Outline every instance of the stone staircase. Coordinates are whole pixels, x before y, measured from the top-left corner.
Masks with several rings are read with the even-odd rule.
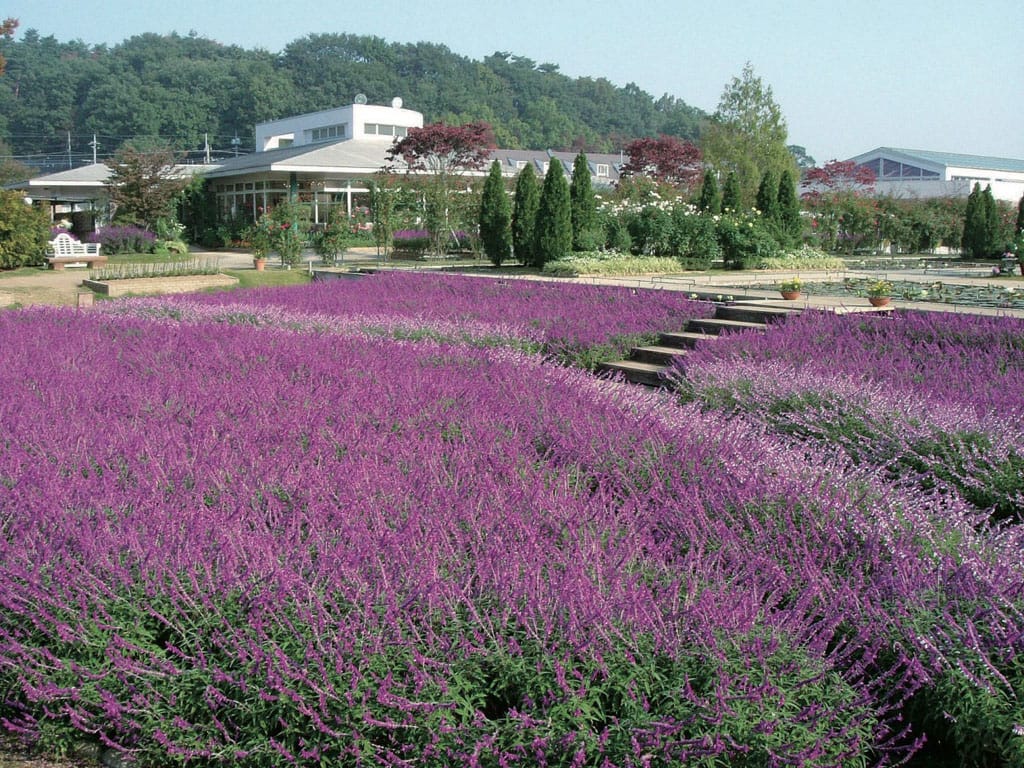
[[[684,330],[679,332],[664,332],[660,334],[657,344],[635,347],[631,351],[629,359],[604,363],[599,366],[599,372],[622,375],[628,382],[653,387],[665,386],[665,374],[671,369],[673,359],[684,355],[699,344],[714,342],[721,334],[746,330],[765,330],[769,323],[784,321],[788,317],[799,313],[803,310],[797,307],[769,306],[750,302],[716,304],[715,315],[711,318],[690,320]]]

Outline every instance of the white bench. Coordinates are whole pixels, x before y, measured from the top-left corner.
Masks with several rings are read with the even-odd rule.
[[[60,233],[53,240],[49,241],[47,248],[47,261],[50,268],[56,270],[61,270],[68,266],[86,266],[90,268],[98,264],[105,264],[108,260],[107,256],[100,254],[100,243],[84,243],[76,240],[66,233]]]

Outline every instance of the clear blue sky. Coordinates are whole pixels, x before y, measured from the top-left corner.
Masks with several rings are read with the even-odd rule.
[[[712,113],[726,84],[750,61],[756,74],[771,88],[789,126],[789,143],[803,145],[819,164],[884,146],[1024,158],[1024,2],[1020,0],[936,0],[805,0],[749,1],[638,0],[612,3],[605,0],[507,0],[316,3],[258,0],[236,3],[183,0],[156,3],[148,0],[14,0],[0,6],[0,16],[20,19],[19,37],[29,28],[64,41],[114,45],[138,33],[191,33],[224,43],[281,52],[288,43],[314,33],[347,33],[379,36],[390,42],[429,42],[445,44],[454,52],[477,60],[499,50],[558,65],[565,75],[603,77],[620,86],[633,82],[656,97],[668,93]],[[409,108],[416,109],[415,93],[400,94]]]

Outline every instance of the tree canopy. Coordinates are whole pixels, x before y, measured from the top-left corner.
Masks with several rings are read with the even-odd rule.
[[[126,142],[159,138],[177,151],[202,149],[208,135],[213,149],[231,153],[236,135],[242,150],[251,149],[255,123],[351,103],[357,93],[364,93],[370,103],[386,104],[399,95],[429,123],[464,124],[486,122],[492,126],[496,142],[503,147],[601,152],[620,151],[631,138],[665,135],[696,141],[705,113],[672,96],[653,97],[632,83],[620,88],[603,78],[569,78],[555,66],[501,51],[475,61],[434,43],[390,43],[378,37],[347,34],[313,34],[289,43],[280,54],[225,45],[197,36],[141,34],[110,47],[41,36],[31,28],[16,40],[11,26],[0,44],[9,64],[0,82],[0,139],[8,140],[16,156],[48,156],[52,165],[91,159],[94,133],[102,160]]]
[[[734,77],[724,89],[717,108],[703,136],[701,145],[706,163],[724,173],[732,172],[736,174],[743,204],[748,205],[753,202],[759,185],[766,172],[771,172],[777,180],[787,169],[796,176],[797,164],[787,145],[787,126],[780,107],[774,100],[771,88],[755,75],[752,65],[748,61],[739,77]]]

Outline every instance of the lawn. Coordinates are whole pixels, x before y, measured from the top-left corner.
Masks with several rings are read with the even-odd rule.
[[[0,526],[0,684],[5,728],[55,751],[89,740],[146,765],[730,765],[1020,764],[1024,758],[1021,485],[1024,323],[1011,319],[806,317],[759,336],[745,334],[694,357],[671,395],[641,390],[582,371],[600,350],[711,311],[672,292],[446,276],[383,274],[313,285],[106,303],[87,313],[51,308],[0,313]]]

